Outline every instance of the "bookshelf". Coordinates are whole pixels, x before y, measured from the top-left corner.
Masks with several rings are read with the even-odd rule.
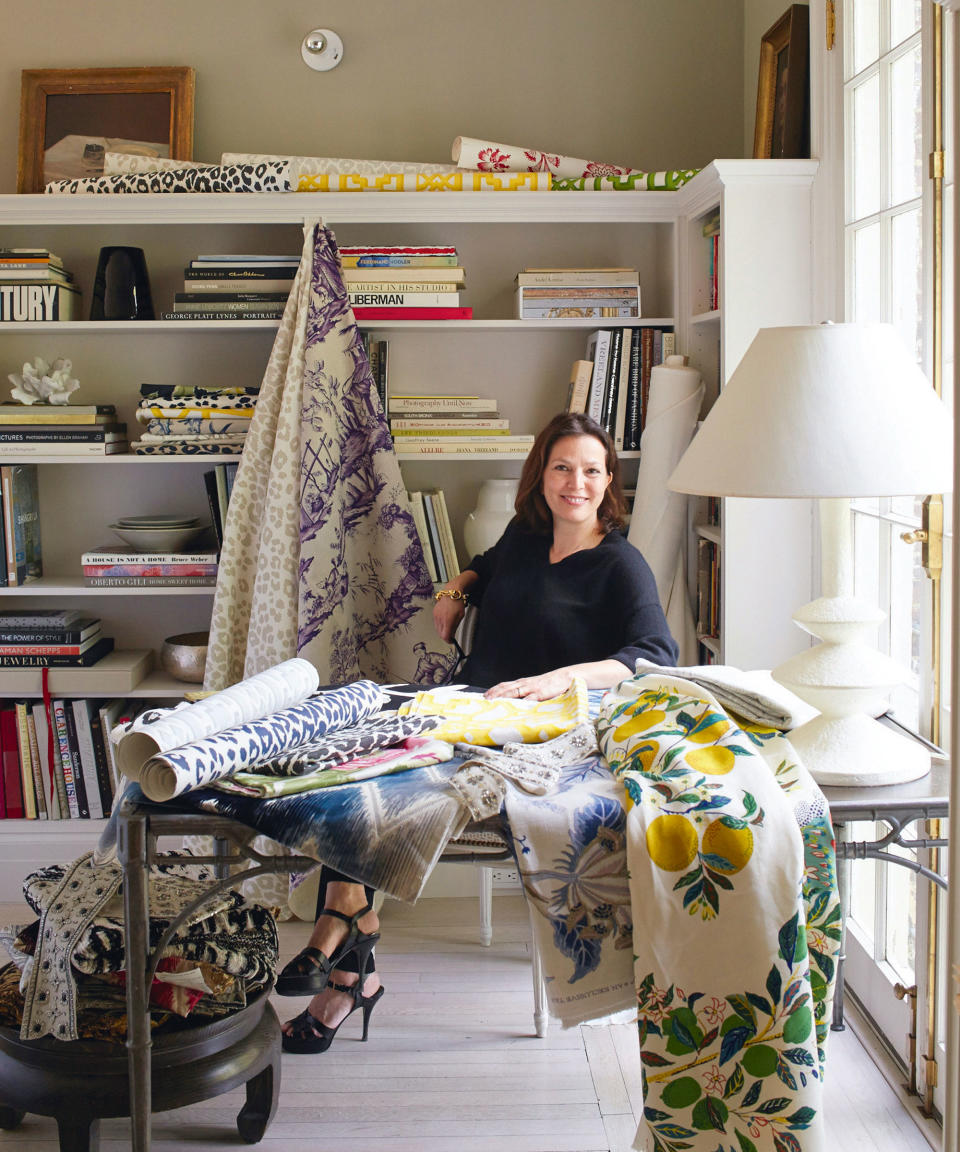
[[[522,267],[625,265],[640,268],[643,315],[622,324],[674,326],[678,347],[703,374],[712,398],[760,325],[809,321],[809,191],[817,164],[809,161],[715,161],[677,192],[579,193],[232,194],[50,197],[45,195],[0,196],[0,245],[46,247],[60,254],[84,291],[81,315],[87,312],[100,246],[129,243],[144,248],[157,313],[164,311],[182,286],[183,266],[200,252],[301,252],[304,222],[322,218],[343,244],[455,243],[468,279],[462,301],[474,309],[472,321],[367,322],[363,327],[390,340],[390,385],[396,392],[493,394],[516,432],[534,432],[565,403],[571,363],[584,355],[588,333],[617,321],[515,319],[514,276]],[[0,605],[82,607],[100,616],[119,649],[159,649],[165,635],[208,627],[212,588],[96,589],[81,586],[79,554],[113,538],[107,526],[120,516],[172,510],[209,517],[202,477],[214,458],[115,456],[94,461],[51,457],[39,459],[45,577],[21,588],[0,590]],[[277,327],[275,322],[77,321],[61,323],[1,325],[2,383],[27,360],[68,356],[81,383],[76,402],[116,403],[119,418],[132,427],[139,383],[231,382],[258,386]],[[751,527],[754,512],[725,508],[717,532],[725,591],[717,654],[744,667],[769,666],[783,654],[761,642],[804,599],[774,553],[798,554],[785,538],[796,532],[808,546],[808,526],[786,515],[763,513],[764,565],[757,571],[758,539]],[[468,559],[461,528],[484,478],[519,476],[523,458],[402,459],[403,478],[409,490],[443,487],[461,562]],[[75,856],[78,835],[89,848],[95,828],[55,822],[0,821],[0,899],[15,899],[23,873],[42,863]],[[704,216],[721,211],[720,307],[697,305],[694,253]],[[177,698],[186,687],[154,670],[125,696]],[[93,666],[77,694],[103,695]],[[626,453],[625,484],[632,487],[637,468]],[[18,692],[0,687],[0,697],[36,695],[29,684]]]

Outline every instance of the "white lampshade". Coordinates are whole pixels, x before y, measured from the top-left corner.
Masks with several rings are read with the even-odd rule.
[[[820,715],[789,734],[801,758],[819,783],[849,785],[896,783],[919,778],[929,770],[929,755],[919,743],[896,736],[871,718],[884,712],[888,691],[906,675],[866,641],[883,614],[853,598],[849,498],[943,493],[952,487],[952,423],[949,413],[890,325],[829,324],[760,329],[667,483],[676,492],[727,497],[816,498],[820,500],[822,595],[793,615],[799,626],[824,641],[774,668],[772,676],[821,711]]]
[[[868,497],[938,493],[952,489],[952,429],[948,412],[890,324],[826,324],[760,329],[667,483],[672,490],[694,494],[749,497]]]

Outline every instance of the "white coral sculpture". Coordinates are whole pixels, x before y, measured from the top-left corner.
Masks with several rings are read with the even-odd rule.
[[[22,373],[10,373],[8,378],[14,386],[11,394],[14,400],[27,405],[39,403],[64,405],[68,403],[70,394],[79,387],[79,380],[71,376],[72,363],[69,359],[59,358],[55,360],[52,366],[38,356],[32,363],[24,363]]]

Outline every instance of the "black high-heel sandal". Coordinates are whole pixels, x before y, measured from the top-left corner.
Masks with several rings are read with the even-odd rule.
[[[321,950],[311,946],[305,948],[283,968],[276,981],[275,990],[280,996],[315,995],[327,987],[331,970],[341,966],[341,962],[352,953],[357,953],[361,972],[365,971],[367,958],[380,937],[380,932],[364,933],[359,930],[358,921],[371,910],[373,904],[369,904],[352,916],[333,909],[324,909],[322,914],[339,918],[348,924],[347,936],[329,958]]]
[[[361,973],[356,984],[350,986],[332,982],[327,985],[331,988],[351,995],[355,1002],[345,1018],[332,1028],[320,1022],[306,1009],[289,1022],[293,1029],[293,1034],[281,1033],[283,1051],[298,1054],[312,1054],[326,1051],[331,1045],[339,1029],[348,1017],[360,1007],[363,1012],[362,1042],[367,1040],[369,1019],[374,1007],[385,991],[382,985],[371,996],[363,996],[361,991],[365,978]]]

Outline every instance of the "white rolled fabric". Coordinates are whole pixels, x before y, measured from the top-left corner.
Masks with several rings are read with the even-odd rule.
[[[316,668],[307,660],[297,657],[278,664],[195,703],[183,705],[151,723],[132,726],[115,744],[120,770],[131,780],[138,780],[143,766],[150,758],[168,750],[203,739],[223,730],[258,719],[301,702],[318,689],[320,679]]]
[[[695,657],[695,630],[686,584],[683,559],[687,530],[687,496],[667,490],[667,480],[689,443],[699,417],[704,390],[699,372],[685,365],[685,356],[668,356],[665,363],[652,369],[633,511],[628,534],[629,541],[641,551],[653,571],[662,605],[672,632],[680,647],[680,663],[694,662]]]
[[[378,176],[400,173],[407,175],[424,174],[450,174],[458,171],[457,165],[422,163],[412,161],[386,161],[343,158],[249,153],[227,153],[222,154],[220,163],[229,165],[262,163],[288,160],[291,165],[291,178],[294,185],[299,176],[334,174]]]
[[[609,175],[627,175],[637,170],[629,167],[575,158],[530,148],[458,136],[452,144],[452,158],[459,168],[495,172],[548,172],[553,176],[567,178]]]

